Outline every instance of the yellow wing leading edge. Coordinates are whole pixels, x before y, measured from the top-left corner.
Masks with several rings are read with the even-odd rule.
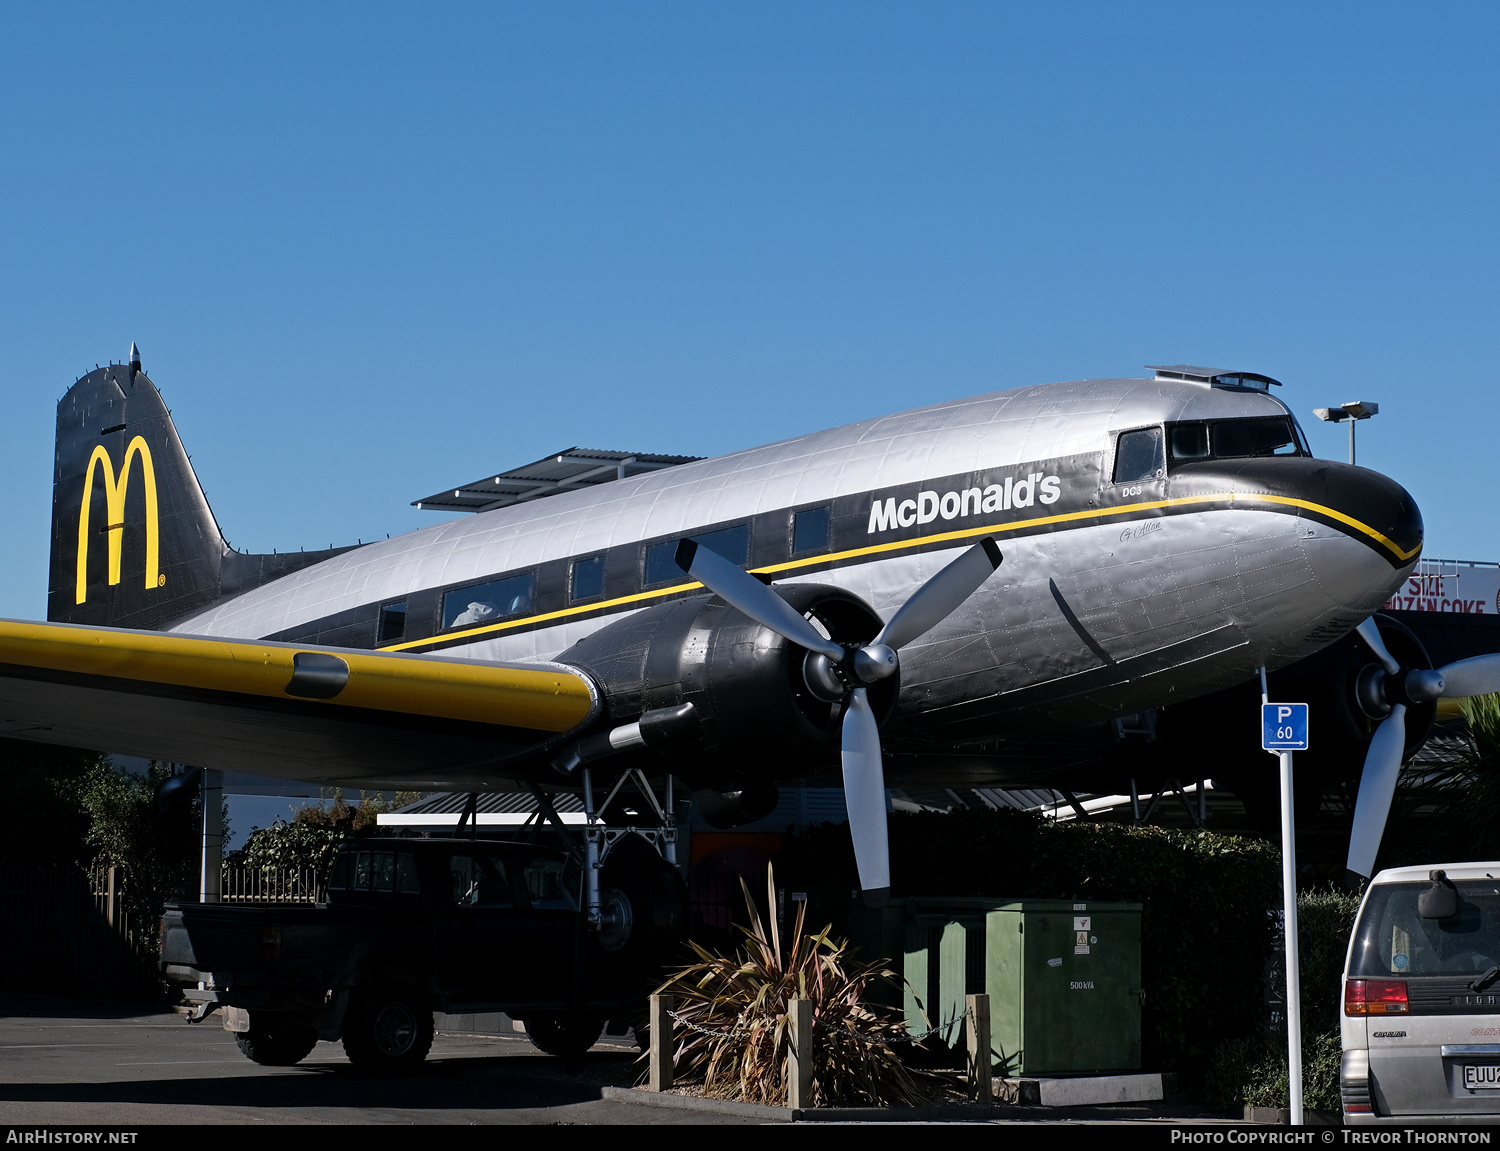
[[[554,666],[531,668],[434,657],[365,652],[50,623],[0,620],[0,664],[145,684],[239,694],[279,700],[315,699],[326,705],[505,726],[552,733],[564,732],[587,721],[596,713],[596,692],[582,674]],[[310,653],[339,662],[348,670],[332,680],[331,690],[296,690],[297,656]]]

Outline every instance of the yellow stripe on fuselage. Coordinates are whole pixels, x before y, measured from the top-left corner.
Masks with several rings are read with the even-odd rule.
[[[1228,492],[1143,502],[967,528],[910,539],[887,542],[750,569],[753,574],[773,574],[928,545],[1088,519],[1103,519],[1137,512],[1215,502],[1271,503],[1300,508],[1333,518],[1381,545],[1403,563],[1419,554],[1421,545],[1405,551],[1376,529],[1326,506],[1290,497]],[[658,589],[443,634],[384,647],[380,651],[397,652],[507,631],[636,603],[655,600],[703,587],[701,583],[689,581]]]
[[[0,620],[0,663],[60,672],[293,701],[285,690],[294,672],[294,655],[303,650],[293,646],[143,632]],[[585,679],[559,669],[526,669],[340,650],[334,653],[349,666],[349,682],[332,699],[305,702],[556,732],[566,731],[589,718],[594,700]]]

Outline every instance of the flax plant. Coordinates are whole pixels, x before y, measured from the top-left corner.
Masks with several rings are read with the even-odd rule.
[[[814,1105],[823,1106],[853,1105],[872,1106],[911,1105],[925,1101],[933,1092],[903,1064],[893,1045],[907,1041],[905,1024],[888,1009],[868,1002],[867,995],[874,986],[897,978],[879,962],[855,962],[846,941],[832,939],[829,926],[814,935],[804,931],[805,904],[799,902],[789,947],[784,947],[777,922],[764,923],[742,878],[749,921],[745,944],[737,956],[716,955],[693,943],[699,961],[679,970],[659,990],[675,997],[675,1076],[679,1082],[700,1084],[705,1096],[785,1106],[788,1098],[788,1057],[791,1047],[789,1003],[798,997],[813,1002]],[[768,868],[769,907],[775,907],[774,876]]]

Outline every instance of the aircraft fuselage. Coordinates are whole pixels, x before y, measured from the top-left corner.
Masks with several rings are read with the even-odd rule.
[[[1112,379],[1043,385],[939,404],[453,521],[346,552],[177,621],[170,630],[188,634],[448,655],[511,662],[557,659],[587,636],[632,614],[703,590],[666,561],[679,538],[693,537],[777,584],[828,584],[858,595],[884,619],[962,547],[991,535],[1005,562],[967,603],[902,653],[899,702],[886,728],[886,747],[896,754],[937,747],[989,749],[1006,740],[1040,737],[1206,694],[1296,661],[1338,639],[1381,606],[1414,567],[1421,548],[1421,518],[1402,487],[1372,471],[1308,457],[1294,429],[1291,446],[1271,444],[1268,420],[1296,425],[1283,403],[1265,391],[1146,379]]]

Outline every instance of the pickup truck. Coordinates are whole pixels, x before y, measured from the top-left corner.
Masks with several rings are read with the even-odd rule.
[[[594,1043],[608,1020],[630,1023],[644,1016],[646,997],[681,944],[686,918],[686,893],[678,873],[637,835],[620,839],[601,870],[602,893],[620,911],[610,932],[589,931],[579,907],[579,869],[561,852],[529,844],[477,839],[361,839],[344,844],[333,865],[324,903],[310,905],[169,904],[162,919],[160,965],[163,979],[197,1007],[196,1020],[218,1009],[244,1055],[259,1063],[291,1066],[307,1055],[319,1039],[341,1040],[350,1062],[370,1070],[399,1071],[422,1063],[433,1041],[433,1012],[502,1012],[525,1023],[532,1041],[547,1053],[576,1057]]]

